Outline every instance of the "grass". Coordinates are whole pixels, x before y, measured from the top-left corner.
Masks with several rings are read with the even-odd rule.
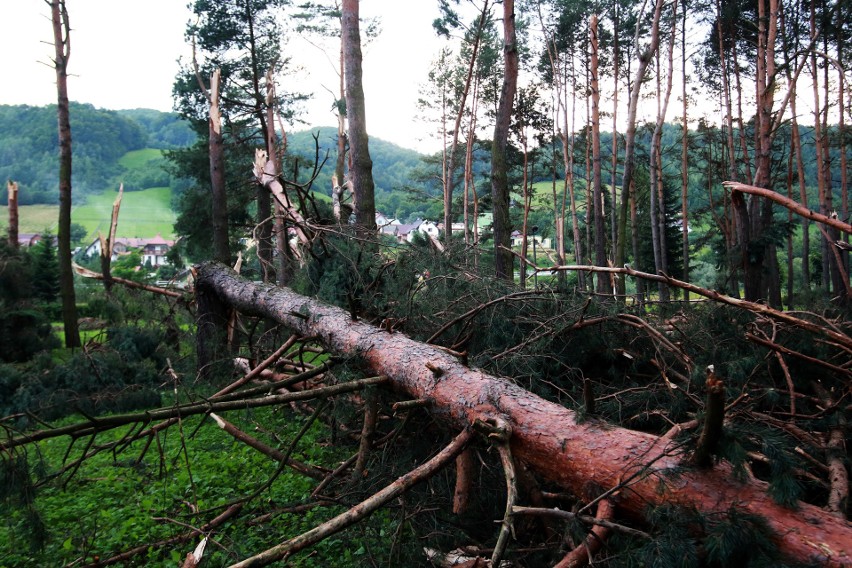
[[[49,230],[55,233],[58,216],[58,205],[49,205],[39,204],[39,205],[19,206],[19,233],[40,233],[46,230]],[[4,233],[8,228],[8,206],[0,206],[0,228]]]
[[[265,495],[249,505],[259,514],[281,505],[303,502],[309,497],[314,482],[287,469],[276,476],[277,463],[243,444],[237,443],[211,420],[192,416],[163,434],[138,463],[146,440],[135,442],[118,453],[105,452],[86,460],[70,480],[65,476],[42,487],[35,494],[34,508],[45,529],[44,539],[38,539],[31,511],[19,503],[7,508],[0,529],[0,567],[13,566],[59,565],[105,558],[126,549],[184,533],[187,525],[200,526],[220,513],[229,502],[252,493],[270,479],[275,479]],[[300,514],[283,514],[257,526],[247,526],[242,522],[224,524],[213,534],[216,544],[207,545],[204,566],[220,566],[259,551],[299,533],[343,510],[339,507],[319,507]],[[279,445],[273,436],[290,441],[306,418],[276,409],[228,412],[226,418],[244,430],[252,431],[259,420],[273,433],[265,443]],[[75,444],[66,457],[69,439],[57,438],[38,443],[28,451],[30,467],[49,475],[80,456],[86,444]],[[344,449],[327,446],[325,426],[315,423],[297,446],[294,457],[314,463],[334,463],[347,457]],[[349,539],[337,538],[317,546],[315,554],[294,558],[296,566],[360,566],[354,557],[345,562]],[[129,565],[177,566],[198,541],[192,541],[163,548],[152,548],[131,560]],[[115,440],[127,432],[127,427],[100,434],[97,443]],[[78,416],[60,421],[57,425],[73,423],[82,419]]]
[[[145,189],[144,191],[125,192],[122,199],[116,236],[149,238],[160,234],[167,239],[173,238],[174,225],[176,217],[170,206],[171,189],[167,187]],[[72,212],[72,222],[84,226],[88,232],[85,241],[86,245],[94,239],[99,231],[105,234],[108,230],[114,201],[117,196],[117,189],[97,195],[87,195],[87,202],[74,208]],[[19,233],[37,233],[50,229],[55,235],[58,215],[58,206],[48,205],[19,206]],[[0,231],[8,228],[8,208],[4,206],[0,208]]]
[[[159,233],[165,238],[172,238],[175,215],[170,206],[171,190],[167,187],[145,189],[144,191],[124,192],[120,209],[117,230],[117,237],[153,237]],[[113,204],[118,192],[114,190],[97,195],[90,195],[86,204],[76,207],[72,213],[72,221],[84,225],[89,232],[88,240],[94,239],[98,231],[107,234]]]
[[[124,192],[116,236],[150,238],[160,234],[167,239],[172,239],[176,217],[171,208],[171,190],[167,187],[154,187],[142,191]],[[83,226],[87,229],[86,245],[97,236],[98,231],[104,234],[108,231],[113,203],[117,195],[117,187],[98,194],[86,194],[85,198],[75,197],[75,205],[72,211],[72,222]],[[58,205],[38,205],[19,206],[19,233],[39,233],[49,230],[55,234],[58,220]],[[129,171],[151,168],[151,163],[163,160],[162,151],[148,148],[129,152],[119,159],[118,165]],[[8,207],[0,205],[0,232],[8,229]]]
[[[129,169],[136,169],[146,167],[150,161],[162,159],[162,150],[147,148],[128,152],[118,160],[120,166]]]

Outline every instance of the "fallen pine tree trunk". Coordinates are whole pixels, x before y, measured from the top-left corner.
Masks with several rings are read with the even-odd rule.
[[[726,463],[709,470],[684,469],[683,451],[668,439],[615,426],[594,419],[581,422],[573,411],[545,400],[508,381],[465,366],[448,352],[352,319],[348,312],[297,294],[288,289],[248,282],[222,264],[208,263],[198,267],[196,288],[200,305],[227,305],[249,315],[269,317],[306,336],[315,336],[333,352],[359,356],[370,369],[388,377],[393,388],[414,398],[427,400],[434,415],[452,427],[464,428],[477,421],[503,420],[512,427],[511,454],[527,463],[541,478],[586,498],[590,484],[606,489],[620,489],[612,497],[618,511],[640,518],[651,505],[671,504],[693,508],[705,514],[724,514],[734,508],[763,517],[774,532],[780,553],[793,561],[831,566],[852,566],[852,524],[815,506],[801,502],[796,510],[777,505],[769,496],[766,483],[758,480],[737,481]],[[199,335],[210,336],[211,317],[199,312]]]

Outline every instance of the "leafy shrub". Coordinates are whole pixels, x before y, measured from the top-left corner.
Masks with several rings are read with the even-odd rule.
[[[0,344],[4,345],[0,352],[0,361],[9,362],[24,362],[30,360],[38,351],[59,347],[59,342],[52,333],[50,322],[41,311],[30,308],[5,310],[3,316],[0,320]]]

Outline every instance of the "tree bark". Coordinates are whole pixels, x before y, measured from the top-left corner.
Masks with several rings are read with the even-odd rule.
[[[229,247],[227,197],[225,175],[224,147],[219,107],[221,70],[216,68],[211,77],[209,103],[209,155],[211,182],[211,194],[213,245],[214,260],[225,263],[230,263],[230,251]]]
[[[68,92],[67,91],[67,67],[70,56],[70,27],[68,15],[64,0],[50,0],[51,7],[55,53],[54,63],[57,82],[57,104],[59,151],[59,189],[58,250],[60,291],[66,348],[81,347],[78,325],[70,242],[70,235],[72,200],[72,145]]]
[[[18,183],[9,179],[7,182],[8,196],[8,207],[9,221],[8,238],[10,247],[15,250],[19,248],[18,237],[18,228],[19,224],[18,211],[17,196],[19,188]]]
[[[101,247],[100,252],[101,276],[104,285],[105,293],[110,294],[113,282],[113,278],[111,274],[111,261],[115,243],[117,226],[121,202],[123,194],[123,184],[120,184],[118,195],[113,204],[108,236],[105,239],[99,232],[99,238]]]
[[[356,204],[355,218],[356,228],[360,236],[372,236],[376,230],[375,213],[374,184],[366,123],[365,98],[362,79],[362,57],[359,22],[359,0],[342,0],[342,35],[345,63],[346,100],[351,162],[350,177]]]
[[[503,0],[504,62],[504,73],[501,92],[495,122],[492,151],[491,176],[493,207],[493,229],[495,253],[495,271],[497,277],[509,280],[513,279],[513,259],[510,249],[511,222],[509,216],[509,194],[507,157],[508,137],[517,85],[519,58],[516,40],[514,0]]]
[[[647,68],[659,45],[659,26],[662,9],[664,4],[663,0],[657,0],[655,4],[654,15],[652,19],[651,34],[648,46],[641,50],[638,41],[638,35],[641,28],[638,22],[634,39],[634,48],[638,56],[638,66],[630,90],[625,143],[625,157],[618,217],[618,240],[615,254],[614,266],[623,266],[626,258],[626,222],[628,214],[628,206],[635,165],[635,147],[637,112],[641,87]],[[618,283],[617,288],[621,288],[622,284]]]
[[[852,563],[852,525],[816,507],[802,502],[795,511],[773,503],[764,482],[753,480],[742,482],[735,480],[730,466],[723,463],[710,471],[683,470],[684,459],[670,440],[610,425],[594,419],[579,420],[574,412],[529,393],[513,383],[467,367],[447,352],[352,319],[347,311],[298,295],[290,290],[246,281],[225,266],[209,263],[198,267],[197,291],[247,314],[272,318],[303,335],[319,337],[334,352],[360,356],[366,366],[387,376],[392,387],[418,399],[430,400],[432,409],[449,426],[462,429],[477,421],[504,421],[511,429],[511,452],[527,464],[543,479],[581,496],[590,481],[608,490],[621,489],[618,504],[623,513],[640,518],[650,505],[666,503],[695,508],[707,514],[725,514],[732,506],[764,517],[774,532],[779,551],[791,560],[836,566]]]
[[[592,182],[594,230],[595,264],[599,266],[607,266],[606,251],[606,236],[603,206],[600,129],[600,107],[598,37],[598,20],[597,15],[592,15],[589,23],[590,45],[591,50],[590,57],[591,123],[592,145]],[[599,274],[597,279],[596,290],[599,294],[606,295],[613,292],[609,285],[609,279],[603,274]]]
[[[484,29],[490,9],[489,0],[485,0],[478,21],[463,89],[458,105],[452,136],[452,141],[447,161],[446,175],[444,189],[444,231],[443,240],[448,245],[452,235],[452,206],[455,183],[455,174],[459,137],[467,99],[474,77],[479,49]]]

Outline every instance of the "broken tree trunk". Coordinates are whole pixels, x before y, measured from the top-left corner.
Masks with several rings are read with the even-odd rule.
[[[19,189],[18,183],[9,179],[7,182],[8,196],[8,207],[9,223],[8,236],[10,247],[16,250],[19,246],[18,239],[18,229],[19,223],[17,194]]]
[[[724,514],[734,507],[764,517],[775,534],[780,553],[793,560],[835,566],[852,565],[852,525],[815,506],[801,502],[795,511],[774,503],[767,491],[767,484],[757,480],[737,481],[728,465],[720,464],[708,471],[684,470],[686,456],[671,440],[614,426],[591,418],[581,422],[573,411],[534,395],[509,381],[466,367],[448,352],[352,319],[347,311],[326,305],[283,288],[248,282],[223,265],[208,263],[198,267],[197,290],[247,314],[272,318],[304,335],[317,337],[333,352],[360,356],[368,367],[388,377],[394,389],[431,402],[430,408],[449,425],[462,429],[477,421],[503,421],[512,428],[511,449],[513,455],[529,465],[541,478],[583,496],[589,482],[612,492],[620,489],[616,504],[620,512],[640,518],[649,506],[666,503],[695,508],[707,514]],[[680,468],[676,476],[669,473]]]

